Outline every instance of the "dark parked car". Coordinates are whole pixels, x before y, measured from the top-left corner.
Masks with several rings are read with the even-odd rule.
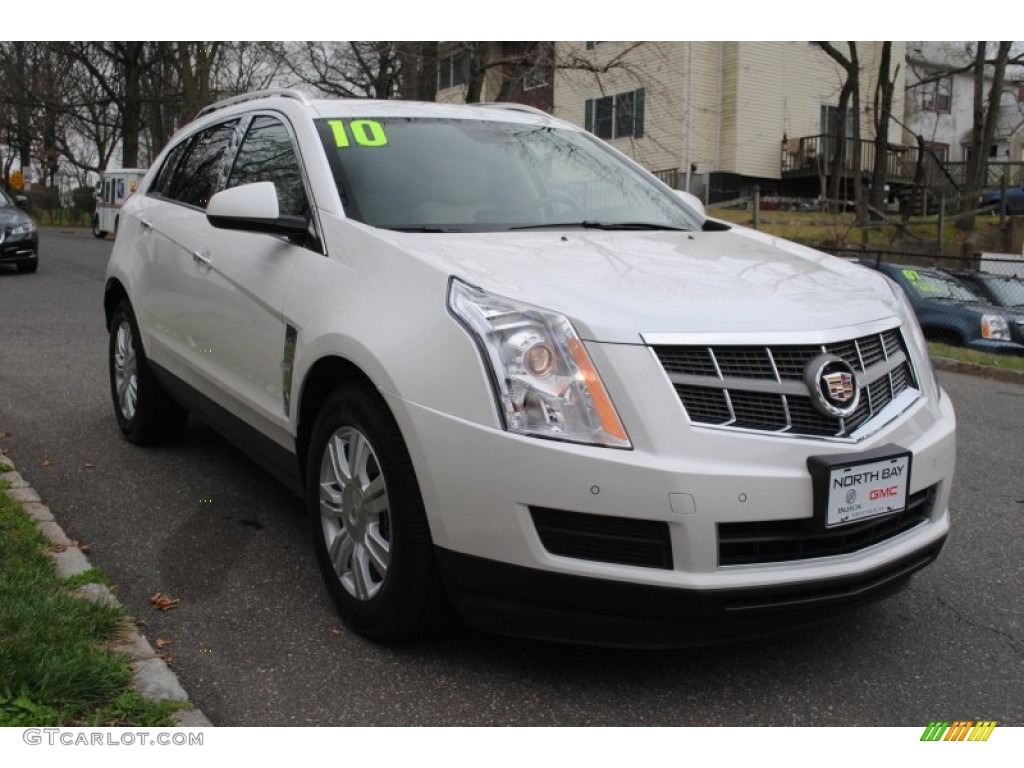
[[[955,277],[940,269],[891,264],[877,265],[873,262],[860,262],[865,266],[877,269],[897,282],[909,298],[927,339],[990,352],[1024,354],[1024,314],[992,305],[981,295]]]
[[[0,188],[0,264],[14,264],[20,272],[35,272],[38,265],[38,234],[36,224],[30,216],[19,207],[24,199],[19,196],[17,201]]]
[[[1024,187],[1011,187],[1006,189],[1007,214],[1024,214]],[[1001,190],[996,190],[984,191],[980,196],[979,201],[980,207],[992,205],[998,206],[1001,199]]]

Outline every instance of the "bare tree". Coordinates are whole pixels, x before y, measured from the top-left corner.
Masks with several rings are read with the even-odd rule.
[[[888,134],[895,88],[894,84],[899,72],[899,65],[892,67],[891,55],[892,41],[884,41],[882,45],[873,105],[874,139],[874,160],[869,204],[871,218],[880,218],[884,209],[885,197],[885,188],[888,178],[888,153],[889,149]]]
[[[399,90],[402,59],[397,43],[388,41],[348,42],[314,42],[310,41],[286,45],[280,53],[280,64],[297,84],[309,86],[326,95],[337,98],[370,98],[385,99],[394,98]]]
[[[978,41],[975,53],[973,74],[974,84],[973,117],[970,150],[965,171],[964,189],[968,195],[961,200],[961,212],[970,211],[975,205],[974,196],[982,190],[986,184],[988,172],[988,147],[992,145],[1000,111],[1005,73],[1013,42],[999,42],[992,66],[992,73],[987,98],[985,92],[987,41]],[[974,229],[974,216],[967,216],[957,220],[957,227],[964,229]]]
[[[833,182],[829,194],[832,201],[838,200],[839,180],[841,176],[847,118],[846,104],[851,100],[854,114],[851,159],[851,164],[854,175],[854,194],[857,224],[867,223],[866,208],[861,180],[860,99],[860,67],[856,42],[852,41],[848,42],[849,56],[845,55],[828,41],[818,41],[817,45],[845,71],[845,78],[841,93],[838,120],[838,132],[845,135],[836,137],[831,177]]]

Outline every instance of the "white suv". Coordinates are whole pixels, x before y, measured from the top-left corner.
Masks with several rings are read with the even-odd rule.
[[[355,631],[381,641],[422,634],[450,602],[467,623],[496,632],[606,644],[665,646],[700,643],[792,627],[891,592],[936,557],[946,537],[956,438],[953,408],[937,384],[919,328],[902,292],[881,275],[797,245],[707,218],[697,200],[678,195],[623,155],[576,127],[519,104],[462,106],[391,101],[312,101],[299,92],[251,94],[212,105],[175,136],[124,209],[105,284],[112,396],[119,427],[133,443],[172,438],[191,411],[203,417],[305,498],[319,565],[343,618]]]

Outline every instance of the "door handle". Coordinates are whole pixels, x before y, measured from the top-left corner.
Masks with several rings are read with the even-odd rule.
[[[208,268],[212,266],[212,260],[209,255],[197,250],[192,252],[193,259],[196,263]]]
[[[140,223],[144,230],[148,231],[152,229],[152,223],[144,218],[140,218]]]

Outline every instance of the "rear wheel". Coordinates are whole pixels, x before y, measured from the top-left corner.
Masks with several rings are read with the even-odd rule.
[[[107,235],[107,232],[100,229],[99,217],[94,214],[92,221],[92,233],[96,238],[101,239],[105,239]]]
[[[376,641],[396,641],[420,636],[432,629],[445,607],[443,589],[434,559],[431,537],[411,460],[397,426],[384,400],[374,391],[366,386],[348,385],[337,390],[324,402],[313,431],[307,470],[307,502],[309,521],[318,561],[324,580],[344,622],[359,634]]]
[[[182,431],[187,419],[187,411],[170,398],[153,375],[142,347],[136,321],[129,302],[125,298],[115,309],[110,325],[109,348],[109,368],[111,392],[115,412],[120,429],[130,442],[138,444],[149,444],[161,442],[174,438]]]

